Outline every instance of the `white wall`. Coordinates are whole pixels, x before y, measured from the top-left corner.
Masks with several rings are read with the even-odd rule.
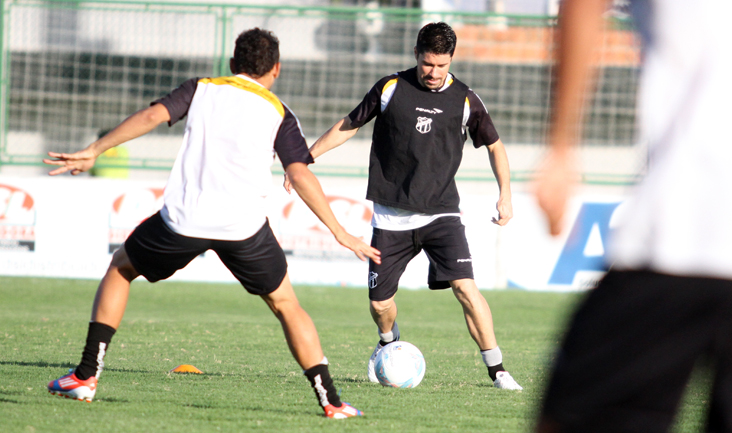
[[[0,274],[7,275],[98,279],[102,277],[111,258],[110,246],[121,242],[140,221],[160,208],[164,181],[138,181],[77,177],[12,177],[0,174]],[[471,248],[477,285],[485,289],[511,287],[529,290],[581,290],[592,286],[602,274],[597,265],[602,261],[608,232],[622,208],[617,206],[624,198],[623,194],[607,190],[585,191],[572,205],[565,235],[555,239],[546,234],[545,225],[530,193],[517,188],[514,197],[514,219],[504,228],[489,223],[495,212],[496,191],[462,194],[463,221]],[[297,197],[287,195],[280,186],[281,179],[277,176],[273,181],[273,192],[269,199],[271,226],[284,248],[293,252],[288,258],[292,283],[366,287],[367,265],[339,245]],[[365,179],[322,178],[324,189],[338,218],[348,231],[369,241],[370,236],[370,203],[364,200]],[[234,282],[215,255],[209,252],[175,275],[174,280]],[[401,281],[402,288],[425,288],[428,262],[423,254],[410,264]]]

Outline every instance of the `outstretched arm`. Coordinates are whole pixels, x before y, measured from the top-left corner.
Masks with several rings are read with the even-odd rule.
[[[551,120],[548,139],[549,150],[540,173],[536,187],[536,195],[539,205],[547,217],[551,235],[560,234],[565,209],[573,187],[577,179],[574,150],[578,135],[584,96],[590,85],[591,79],[590,66],[594,48],[602,30],[602,16],[607,0],[565,0],[560,11],[558,35],[556,77],[554,95],[551,111]]]
[[[351,250],[362,260],[369,258],[379,265],[380,261],[380,252],[362,241],[346,232],[335,217],[326,199],[319,182],[315,176],[304,163],[292,163],[287,166],[286,170],[286,174],[292,186],[307,205],[332,233],[340,244]]]
[[[350,127],[351,119],[347,116],[340,120],[320,137],[316,141],[309,149],[310,153],[314,159],[328,151],[344,143],[355,135],[359,128]],[[292,189],[291,180],[286,172],[283,186],[289,194]]]
[[[355,135],[359,128],[350,127],[351,119],[347,116],[339,121],[318,139],[310,148],[311,155],[315,158],[334,148],[339,146]]]
[[[500,139],[488,146],[490,164],[499,187],[499,199],[496,205],[498,213],[498,218],[492,218],[492,222],[498,225],[502,226],[506,225],[513,216],[511,197],[510,180],[510,172],[507,154],[504,145]]]
[[[155,104],[131,115],[110,132],[82,150],[71,154],[52,152],[48,152],[48,156],[55,159],[44,159],[43,162],[50,165],[61,166],[48,173],[55,176],[69,171],[73,175],[77,175],[92,168],[98,156],[108,149],[143,135],[151,131],[161,124],[170,120],[170,115],[166,107],[162,104]]]

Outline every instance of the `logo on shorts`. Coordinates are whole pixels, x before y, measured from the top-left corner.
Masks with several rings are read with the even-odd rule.
[[[373,289],[376,288],[377,284],[377,281],[378,273],[372,271],[372,272],[369,273],[369,277],[368,281],[369,289]]]
[[[431,124],[433,119],[426,117],[418,117],[417,121],[416,128],[420,133],[425,134],[431,131]]]
[[[472,262],[472,257],[465,259],[457,259],[457,262],[460,263],[468,262]]]

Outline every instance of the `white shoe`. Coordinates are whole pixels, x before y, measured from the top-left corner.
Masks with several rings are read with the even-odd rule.
[[[504,371],[500,371],[496,374],[496,378],[494,381],[494,386],[499,389],[516,390],[524,390],[512,377],[508,372]]]
[[[376,376],[375,369],[375,360],[378,354],[384,346],[382,346],[380,340],[376,346],[368,362],[368,370],[367,372],[369,381],[373,383],[379,383],[379,382]]]

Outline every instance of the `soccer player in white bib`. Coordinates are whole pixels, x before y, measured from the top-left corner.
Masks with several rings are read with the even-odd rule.
[[[131,281],[140,275],[153,282],[168,278],[203,252],[212,249],[248,292],[261,296],[281,323],[291,353],[304,371],[326,416],[330,418],[345,418],[361,415],[360,411],[341,401],[331,379],[314,324],[299,304],[289,280],[285,256],[271,230],[266,216],[265,198],[272,187],[271,167],[276,153],[300,197],[329,229],[338,242],[364,260],[379,261],[379,252],[346,232],[333,215],[318,181],[306,166],[313,161],[295,115],[269,90],[280,74],[279,42],[272,32],[254,28],[239,35],[230,65],[234,76],[188,80],[169,94],[129,117],[109,133],[80,152],[69,154],[51,153],[45,163],[59,166],[51,175],[68,172],[76,174],[89,170],[98,156],[108,149],[149,132],[162,123],[173,124],[187,116],[183,142],[165,190],[162,210],[139,225],[121,248],[115,252],[108,270],[97,291],[85,349],[79,366],[68,374],[48,384],[50,393],[88,401],[93,399],[107,348],[123,317]]]
[[[732,432],[732,192],[732,142],[728,135],[732,96],[732,25],[732,2],[720,0],[631,0],[630,6],[644,46],[638,108],[642,139],[649,143],[648,172],[627,204],[627,211],[613,231],[607,253],[609,272],[578,308],[560,348],[543,403],[537,431],[544,433],[565,432],[669,432],[693,368],[700,363],[711,367],[712,386],[705,400],[708,406],[707,432]],[[601,29],[603,12],[610,6],[606,0],[564,0],[560,14],[557,78],[549,139],[550,149],[537,186],[537,199],[547,215],[552,234],[561,232],[563,215],[573,182],[583,95],[588,86],[593,49]]]
[[[374,204],[372,246],[381,251],[382,263],[370,261],[368,278],[370,310],[380,338],[368,363],[368,378],[375,383],[374,360],[383,346],[400,338],[397,322],[397,308],[394,298],[399,280],[407,265],[420,251],[425,251],[430,263],[428,281],[430,289],[452,289],[463,308],[469,332],[479,348],[490,377],[497,388],[516,390],[523,389],[504,368],[502,354],[495,337],[490,307],[475,284],[471,255],[460,218],[459,199],[455,177],[462,158],[463,146],[469,133],[476,148],[485,146],[500,190],[497,206],[498,216],[493,222],[503,227],[512,217],[509,165],[505,149],[481,100],[472,90],[449,72],[457,40],[451,26],[441,22],[426,25],[419,32],[414,53],[418,66],[383,78],[376,83],[357,107],[316,141],[309,151],[315,158],[347,141],[366,123],[375,119],[371,151],[367,196]]]

